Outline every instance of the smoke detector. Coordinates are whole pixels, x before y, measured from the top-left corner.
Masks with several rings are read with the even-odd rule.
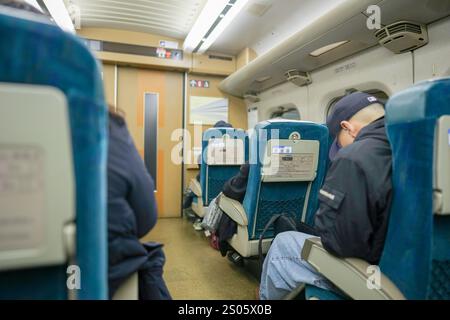
[[[375,32],[375,36],[378,40],[380,45],[383,46],[393,52],[398,54],[414,50],[427,44],[428,42],[428,35],[426,25],[409,21],[400,21],[389,25]]]
[[[298,86],[304,86],[309,84],[312,83],[309,73],[305,72],[302,72],[295,69],[291,70],[289,70],[285,72],[285,76],[287,80],[288,81]]]

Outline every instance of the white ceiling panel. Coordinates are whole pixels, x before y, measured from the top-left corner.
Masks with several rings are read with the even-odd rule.
[[[221,52],[231,54],[236,54],[246,47],[252,48],[259,56],[272,48],[300,30],[325,13],[343,2],[343,0],[250,0],[242,12],[240,12],[233,22],[210,48],[211,51]]]
[[[207,0],[70,0],[69,3],[73,3],[79,7],[81,15],[81,27],[95,27],[121,29],[151,33],[179,39],[184,39],[189,32],[205,4]]]

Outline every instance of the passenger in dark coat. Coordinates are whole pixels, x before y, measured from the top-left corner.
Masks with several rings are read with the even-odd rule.
[[[319,208],[315,216],[315,233],[319,235],[325,249],[333,255],[343,258],[351,257],[363,259],[371,264],[378,264],[383,250],[392,198],[392,160],[391,149],[386,134],[384,119],[384,108],[376,97],[360,92],[355,92],[341,99],[335,106],[326,123],[331,136],[335,138],[329,154],[332,161],[323,186],[319,193]],[[260,299],[280,299],[301,284],[309,284],[327,290],[336,290],[331,283],[300,257],[305,240],[314,236],[303,232],[288,231],[278,234],[274,240],[265,259],[261,278]]]
[[[161,244],[153,243],[142,244],[139,239],[144,236],[155,226],[157,218],[157,208],[154,196],[154,183],[136,149],[123,118],[114,112],[110,112],[109,133],[108,162],[108,242],[109,264],[108,274],[109,286],[109,296],[112,297],[120,285],[130,276],[138,271],[139,276],[139,299],[171,299],[170,295],[162,277],[165,259]]]
[[[230,198],[242,203],[246,192],[248,179],[249,169],[249,164],[245,163],[240,167],[240,171],[234,176],[227,181],[224,185],[222,191],[224,195]],[[236,222],[231,219],[227,214],[223,214],[219,222],[218,227],[216,234],[218,238],[219,246],[220,251],[222,256],[226,256],[227,253],[230,248],[227,241],[229,239],[235,234],[237,230],[237,226]]]
[[[242,203],[243,199],[244,199],[247,187],[248,178],[249,172],[249,164],[245,163],[240,167],[240,171],[234,176],[227,181],[224,185],[223,190],[223,194],[228,197],[238,201]]]
[[[326,250],[340,257],[355,257],[363,259],[372,264],[377,264],[380,259],[387,230],[388,217],[392,198],[391,168],[392,164],[391,150],[385,131],[384,118],[380,118],[362,129],[353,143],[339,152],[328,171],[326,180],[319,194],[320,207],[315,216],[315,228]],[[342,188],[342,181],[346,181],[346,186]]]

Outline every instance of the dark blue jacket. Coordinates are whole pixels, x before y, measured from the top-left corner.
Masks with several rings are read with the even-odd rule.
[[[373,264],[377,264],[383,250],[392,198],[392,158],[390,145],[386,136],[384,117],[364,127],[360,132],[353,143],[339,151],[336,157],[332,162],[319,195],[320,206],[315,217],[315,228],[320,236],[326,250],[339,257],[354,257],[363,259]]]
[[[164,255],[159,244],[143,244],[138,240],[145,235],[155,226],[157,217],[157,209],[154,194],[154,183],[137,151],[123,119],[111,114],[109,129],[108,166],[108,239],[109,267],[108,276],[110,297],[112,297],[122,281],[135,272],[145,269],[161,270],[157,272],[162,273],[162,267],[164,263]]]

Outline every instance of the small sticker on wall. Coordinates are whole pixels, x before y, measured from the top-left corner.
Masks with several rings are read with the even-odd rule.
[[[174,41],[162,40],[159,41],[159,46],[164,48],[171,49],[178,49],[178,42]]]
[[[163,48],[157,48],[156,53],[159,58],[164,58],[162,59],[166,58],[166,50]]]
[[[191,87],[202,88],[209,88],[210,86],[210,85],[209,81],[205,80],[194,80],[194,79],[190,81],[190,85]]]

